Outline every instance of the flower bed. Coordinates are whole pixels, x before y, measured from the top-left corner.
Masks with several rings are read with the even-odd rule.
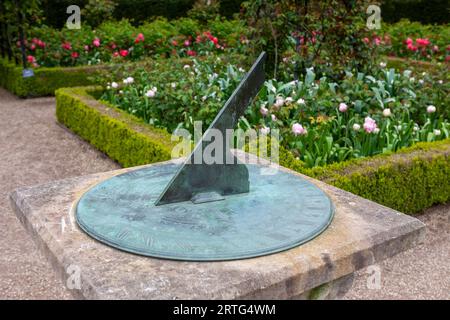
[[[343,189],[406,213],[418,212],[436,203],[442,203],[450,200],[450,186],[447,181],[450,174],[450,139],[442,141],[418,144],[395,153],[389,153],[368,158],[356,159],[335,164],[310,169],[305,167],[303,162],[298,160],[287,150],[280,148],[280,164],[284,166],[319,179]],[[99,96],[98,88],[65,88],[57,90],[57,119],[62,124],[126,167],[140,165],[169,159],[173,143],[167,131],[155,128],[107,103],[98,101],[94,96]]]
[[[4,58],[0,62],[0,85],[17,95],[23,97],[53,95],[55,89],[62,87],[70,87],[94,84],[90,78],[92,71],[108,68],[113,64],[118,65],[141,62],[149,59],[149,57],[164,58],[171,56],[181,57],[219,55],[225,52],[229,55],[243,50],[246,40],[243,36],[244,30],[243,23],[236,20],[227,21],[217,20],[211,20],[207,26],[201,25],[198,21],[186,18],[170,21],[163,19],[157,19],[134,28],[127,19],[117,22],[105,22],[95,30],[86,25],[81,30],[70,30],[66,29],[58,30],[44,26],[36,27],[29,30],[25,45],[27,60],[27,67],[33,68],[35,77],[22,78],[22,68]],[[20,43],[18,41],[14,49],[14,55],[21,61]]]
[[[28,31],[28,37],[24,40],[28,66],[33,68],[46,67],[60,67],[90,65],[109,63],[123,63],[127,61],[139,61],[148,57],[163,56],[192,56],[212,54],[228,53],[241,50],[245,40],[240,38],[245,30],[242,22],[236,20],[232,21],[213,20],[206,26],[193,19],[186,18],[170,21],[160,18],[134,28],[128,20],[105,22],[95,29],[85,25],[79,30],[62,29],[58,30],[45,26],[35,27]],[[21,59],[20,42],[16,40],[16,46],[14,53],[17,58]]]
[[[442,80],[443,74],[408,70],[401,72],[386,68],[386,62],[371,74],[346,72],[345,78],[337,82],[323,76],[319,78],[312,69],[308,69],[306,76],[299,81],[286,82],[273,80],[267,81],[260,93],[239,124],[242,129],[256,129],[265,135],[275,128],[280,131],[281,145],[292,153],[308,167],[321,166],[332,163],[399,150],[418,142],[430,142],[450,137],[448,84]],[[122,81],[123,74],[117,75],[112,74],[102,99],[111,103],[153,125],[166,129],[171,132],[180,127],[193,131],[193,121],[204,121],[204,128],[210,123],[243,75],[241,66],[210,57],[206,59],[165,60],[153,63],[151,72],[143,69],[127,74]]]
[[[379,46],[382,52],[387,55],[414,59],[418,60],[440,62],[450,62],[450,25],[423,25],[418,22],[411,22],[407,20],[402,20],[393,24],[383,24],[383,29],[379,36],[374,34],[373,39],[375,44]]]

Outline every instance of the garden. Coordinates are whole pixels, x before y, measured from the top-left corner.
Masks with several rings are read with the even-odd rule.
[[[0,173],[0,252],[0,298],[43,299],[115,299],[172,300],[163,314],[213,316],[221,310],[204,307],[205,299],[449,299],[450,221],[450,44],[449,3],[441,0],[47,0],[1,0],[0,5]],[[250,304],[223,310],[223,314],[257,314],[257,310],[280,316],[287,306]],[[198,307],[183,301],[198,298]]]
[[[2,47],[2,85],[20,96],[53,95],[56,89],[58,120],[123,165],[131,166],[168,158],[169,135],[183,127],[193,134],[194,121],[203,121],[206,126],[210,124],[261,51],[267,51],[266,80],[262,89],[238,124],[238,128],[258,130],[259,134],[268,135],[275,129],[280,131],[281,163],[298,171],[321,178],[329,168],[364,167],[377,159],[383,159],[383,165],[390,165],[388,156],[420,150],[428,157],[427,149],[437,150],[444,162],[443,167],[426,169],[448,171],[448,143],[450,136],[450,88],[448,73],[450,58],[450,27],[447,23],[429,24],[401,19],[396,22],[381,22],[379,28],[368,28],[367,0],[350,4],[340,0],[298,3],[294,1],[251,1],[230,5],[228,1],[198,1],[182,14],[162,14],[143,19],[116,15],[120,2],[90,0],[81,11],[82,27],[78,30],[59,25],[44,15],[40,1],[31,1],[22,18],[22,24],[7,22],[17,20],[13,0],[2,3],[6,10],[2,17],[2,42],[10,45]],[[134,136],[132,146],[119,148],[106,138],[100,139],[93,126],[103,120],[93,121],[94,113],[99,111],[91,104],[102,104],[106,121],[118,120],[106,117],[112,108],[124,124],[136,123],[152,132],[150,152],[137,151],[141,138]],[[445,202],[450,195],[447,185],[432,201],[423,187],[423,197],[411,206],[397,200],[397,192],[378,190],[366,196],[403,211],[417,212],[434,202]],[[361,194],[356,182],[343,181],[339,186]],[[20,65],[33,71],[34,77],[23,78]],[[92,85],[85,88],[59,89],[85,85]]]

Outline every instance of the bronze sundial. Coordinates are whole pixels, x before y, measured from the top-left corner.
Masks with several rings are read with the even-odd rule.
[[[157,258],[197,261],[213,261],[249,258],[273,253],[289,249],[310,240],[322,232],[331,222],[334,212],[332,202],[324,192],[312,183],[286,170],[279,170],[273,175],[261,175],[261,164],[243,164],[232,154],[228,145],[223,144],[223,162],[210,164],[203,161],[194,161],[196,154],[201,152],[209,143],[213,129],[225,133],[226,129],[233,129],[264,82],[264,66],[265,53],[262,53],[221,110],[191,154],[183,164],[163,163],[130,171],[103,181],[86,192],[80,199],[76,208],[76,219],[80,227],[92,237],[106,244],[125,251]]]

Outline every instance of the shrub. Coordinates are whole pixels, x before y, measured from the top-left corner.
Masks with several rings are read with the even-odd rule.
[[[167,160],[171,158],[171,151],[174,144],[170,136],[165,130],[157,129],[145,124],[140,120],[131,115],[125,113],[110,105],[98,102],[90,93],[95,93],[95,87],[89,88],[64,88],[56,90],[56,112],[57,120],[71,130],[125,167],[133,166]]]
[[[138,27],[134,27],[129,20],[124,19],[120,21],[107,21],[103,23],[94,30],[87,26],[77,30],[62,29],[58,30],[45,26],[36,27],[29,30],[25,43],[28,65],[34,68],[42,67],[92,65],[112,62],[121,63],[125,61],[136,61],[151,56],[164,56],[177,55],[182,56],[203,54],[213,51],[217,53],[230,52],[244,52],[244,45],[240,40],[242,35],[236,32],[243,32],[243,25],[236,21],[230,23],[214,21],[212,27],[220,33],[219,37],[215,34],[208,31],[208,26],[201,25],[198,21],[188,18],[183,18],[169,22],[163,18],[159,18],[151,22],[146,23]],[[14,54],[17,58],[21,57],[20,44],[15,38]],[[235,26],[237,30],[233,32]]]
[[[418,22],[411,22],[408,20],[402,20],[393,24],[383,23],[381,33],[384,40],[380,48],[383,53],[391,56],[406,57],[421,60],[448,62],[450,58],[450,25],[423,25]]]
[[[117,4],[111,0],[89,0],[88,2],[81,12],[85,22],[90,26],[95,27],[99,25],[103,21],[112,20],[112,15]]]
[[[112,13],[115,19],[120,20],[124,18],[132,20],[135,25],[142,23],[158,16],[172,19],[184,16],[189,9],[193,6],[195,0],[148,0],[144,1],[140,0],[114,0],[117,5]],[[76,3],[72,0],[42,0],[41,8],[44,14],[45,20],[48,25],[57,28],[61,28],[65,25],[68,15],[64,12],[69,5],[76,4],[83,8],[88,4],[88,0],[77,0]],[[85,27],[86,23],[82,26]]]
[[[447,180],[450,175],[450,139],[429,143],[418,143],[397,153],[391,153],[364,159],[359,159],[318,168],[299,171],[305,174],[350,192],[405,213],[413,214],[421,211],[437,203],[447,203],[450,199],[450,185]]]
[[[418,21],[429,24],[438,23],[448,23],[448,19],[449,5],[447,0],[384,0],[381,7],[382,17],[385,22],[396,22],[404,18],[414,21]]]
[[[92,78],[99,69],[108,68],[105,66],[60,68],[41,68],[33,70],[35,74],[33,77],[25,78],[22,77],[22,67],[17,66],[12,62],[5,58],[0,58],[0,85],[11,92],[20,97],[27,97],[50,96],[54,95],[55,90],[62,87],[67,87],[89,85],[94,83]]]
[[[268,56],[266,65],[271,77],[280,79],[279,74],[283,76],[285,81],[296,79],[299,74],[304,74],[306,68],[313,66],[322,73],[326,72],[328,76],[338,78],[344,76],[344,70],[354,68],[360,71],[366,71],[370,69],[374,60],[374,47],[362,40],[369,35],[366,29],[366,16],[365,12],[368,1],[355,1],[335,0],[331,1],[257,0],[243,3],[248,26],[252,32],[252,48],[257,54],[262,50],[267,52]],[[279,71],[280,63],[287,59],[291,60],[289,64],[283,66],[284,70]]]

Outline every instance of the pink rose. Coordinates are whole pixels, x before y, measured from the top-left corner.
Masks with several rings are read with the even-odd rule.
[[[100,39],[96,38],[95,38],[92,43],[95,47],[99,47],[100,45]]]
[[[126,57],[128,54],[128,50],[123,49],[122,50],[121,49],[119,53],[122,57]]]
[[[377,36],[374,38],[374,42],[378,47],[381,43],[381,38]]]

